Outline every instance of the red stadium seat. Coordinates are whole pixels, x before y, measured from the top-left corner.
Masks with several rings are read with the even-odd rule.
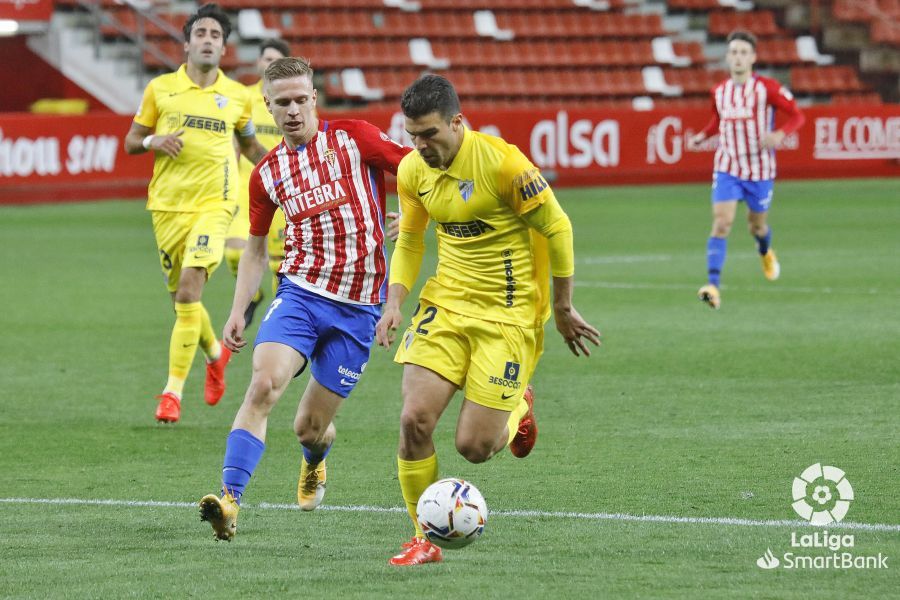
[[[730,12],[714,12],[709,15],[708,31],[711,36],[725,38],[732,30],[739,29],[749,31],[759,38],[778,36],[782,33],[775,22],[772,11]]]
[[[704,52],[702,44],[698,42],[677,42],[673,42],[673,47],[677,56],[684,56],[688,57],[693,65],[702,65],[708,62]]]
[[[767,39],[759,40],[757,48],[757,64],[762,65],[783,65],[800,64],[803,62],[800,58],[797,52],[797,45],[795,39],[791,38],[789,39]]]

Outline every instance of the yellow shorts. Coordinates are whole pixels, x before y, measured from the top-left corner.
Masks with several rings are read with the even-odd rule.
[[[397,363],[418,365],[433,371],[465,390],[465,398],[487,407],[505,411],[513,410],[522,397],[543,350],[543,330],[484,320],[448,311],[423,299],[413,315],[411,324],[402,337],[394,359]]]
[[[249,218],[249,197],[247,193],[238,194],[237,208],[227,232],[226,239],[241,239],[245,241],[249,238],[249,229],[250,225]],[[247,183],[242,180],[242,186]]]
[[[212,211],[191,213],[187,212],[152,211],[153,228],[159,252],[160,262],[166,282],[167,289],[172,293],[177,290],[182,269],[189,267],[205,268],[208,275],[212,274],[223,258],[225,236],[232,218],[233,207],[229,206]]]

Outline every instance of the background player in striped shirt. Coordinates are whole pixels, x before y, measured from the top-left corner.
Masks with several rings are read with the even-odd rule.
[[[726,255],[727,238],[736,214],[737,202],[747,202],[749,228],[757,243],[765,277],[772,281],[779,277],[780,266],[771,244],[772,233],[767,221],[767,214],[772,200],[773,184],[776,173],[775,151],[786,135],[794,132],[803,124],[804,118],[791,93],[776,80],[754,74],[753,69],[756,58],[756,37],[744,31],[734,31],[727,37],[726,60],[731,76],[712,89],[713,115],[705,129],[688,139],[688,149],[696,150],[707,137],[719,133],[719,144],[715,154],[712,195],[713,211],[713,224],[707,247],[708,281],[698,292],[699,298],[717,310],[721,304],[720,278]],[[785,112],[788,118],[780,128],[773,130],[775,109]]]
[[[286,58],[274,61],[266,70],[263,84],[266,102],[285,139],[256,166],[250,181],[250,236],[240,264],[231,314],[225,328],[224,343],[236,352],[244,346],[244,313],[267,267],[266,238],[275,211],[281,209],[286,215],[285,256],[279,270],[282,277],[278,292],[261,322],[254,347],[252,379],[227,441],[222,478],[222,498],[210,494],[200,500],[201,517],[212,524],[217,539],[230,540],[235,534],[239,500],[263,452],[268,415],[293,378],[311,364],[311,377],[300,403],[293,427],[303,448],[297,500],[303,510],[312,510],[322,502],[326,481],[325,458],[337,434],[332,420],[342,401],[356,385],[366,366],[383,297],[386,269],[384,245],[385,171],[395,173],[402,157],[410,150],[393,142],[373,125],[359,120],[320,120],[315,115],[316,93],[312,83],[313,71],[304,59]]]
[[[201,7],[184,25],[186,61],[176,72],[156,77],[146,87],[140,108],[125,139],[125,150],[131,154],[154,151],[154,169],[148,192],[147,208],[151,213],[161,266],[174,302],[176,318],[170,338],[168,380],[159,400],[155,417],[160,422],[179,421],[183,388],[199,344],[207,359],[205,402],[210,405],[218,403],[225,390],[224,372],[231,353],[217,340],[210,318],[201,301],[206,281],[222,260],[225,236],[235,210],[239,180],[233,138],[237,133],[241,152],[255,163],[267,152],[255,138],[247,91],[243,85],[230,79],[218,68],[231,27],[228,17],[214,3]]]
[[[537,428],[528,385],[543,349],[543,327],[552,310],[559,331],[574,355],[589,355],[587,341],[599,345],[599,331],[586,322],[572,305],[574,263],[572,225],[539,170],[515,147],[496,137],[469,130],[463,125],[458,96],[449,81],[437,75],[425,75],[404,91],[401,102],[406,128],[418,150],[404,157],[398,170],[398,192],[401,204],[400,235],[391,262],[389,295],[376,331],[378,343],[388,347],[401,320],[400,307],[417,279],[424,252],[424,234],[430,218],[437,223],[438,263],[436,274],[425,283],[411,323],[401,341],[394,361],[404,364],[402,391],[403,403],[398,461],[398,479],[416,534],[389,563],[400,566],[439,562],[442,550],[425,539],[416,519],[416,504],[423,491],[438,478],[438,463],[431,434],[458,389],[466,390],[456,429],[456,448],[469,462],[482,463],[507,446],[516,457],[526,457],[535,443]],[[554,281],[552,303],[549,288],[551,273]]]

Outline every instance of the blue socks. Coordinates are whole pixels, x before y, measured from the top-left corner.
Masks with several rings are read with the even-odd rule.
[[[311,450],[306,447],[301,445],[305,461],[310,465],[314,467],[323,461],[328,454],[332,445],[331,444],[323,451],[315,451]]]
[[[222,474],[223,488],[223,493],[231,494],[239,504],[245,488],[265,449],[265,443],[244,429],[234,429],[229,435],[227,441]]]
[[[725,262],[727,247],[727,238],[710,237],[708,240],[707,249],[708,279],[709,283],[718,287],[719,286],[721,271]]]
[[[772,234],[771,227],[768,227],[765,236],[754,236],[757,242],[758,251],[760,255],[765,255],[768,251],[770,247],[771,239]]]

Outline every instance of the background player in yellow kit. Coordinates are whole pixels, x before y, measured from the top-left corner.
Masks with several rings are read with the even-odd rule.
[[[242,156],[239,160],[240,184],[238,198],[238,210],[231,224],[226,238],[224,257],[230,271],[236,277],[239,260],[247,244],[250,223],[248,214],[249,200],[249,179],[255,165]],[[252,108],[252,116],[257,138],[268,151],[282,141],[282,135],[266,107],[260,78],[257,83],[247,86]],[[273,220],[268,242],[269,264],[272,272],[276,273],[284,257],[284,237],[285,219],[282,211],[276,211]],[[285,41],[278,39],[266,39],[260,45],[259,50],[260,54],[256,64],[258,75],[262,77],[266,69],[274,60],[290,56],[290,47]],[[251,301],[245,314],[245,326],[250,326],[256,309],[264,296],[262,286]],[[277,274],[273,288],[277,290]]]
[[[147,209],[151,211],[154,231],[167,287],[173,298],[176,317],[169,345],[169,376],[156,411],[156,419],[162,422],[179,421],[183,388],[199,343],[207,359],[205,402],[210,405],[218,403],[225,390],[224,372],[231,353],[217,340],[208,314],[201,301],[206,281],[222,259],[225,236],[235,210],[239,182],[237,161],[232,140],[237,132],[241,152],[255,163],[267,153],[255,138],[249,96],[244,86],[230,79],[218,68],[231,27],[228,17],[214,4],[207,4],[189,17],[184,27],[186,62],[176,72],[154,78],[145,89],[141,106],[125,139],[125,150],[132,155],[152,150],[155,155],[153,175],[149,186]]]
[[[417,150],[403,158],[398,169],[398,191],[401,206],[400,235],[391,262],[388,298],[376,330],[376,341],[387,348],[401,319],[400,306],[416,281],[424,252],[424,234],[429,218],[437,222],[438,262],[436,274],[425,283],[411,324],[401,339],[395,360],[404,364],[398,474],[401,490],[417,535],[390,562],[395,565],[413,565],[442,560],[440,548],[425,540],[416,520],[416,504],[425,488],[439,478],[432,432],[458,388],[466,391],[456,430],[456,448],[468,461],[480,464],[508,445],[515,456],[524,457],[532,450],[537,432],[531,396],[525,392],[543,347],[543,325],[550,315],[549,277],[551,265],[554,284],[552,306],[557,327],[574,355],[589,355],[586,340],[599,345],[599,331],[582,319],[572,304],[574,262],[571,224],[542,175],[518,149],[499,138],[468,130],[463,126],[458,97],[451,83],[438,75],[425,75],[405,90],[401,102],[406,128]]]

